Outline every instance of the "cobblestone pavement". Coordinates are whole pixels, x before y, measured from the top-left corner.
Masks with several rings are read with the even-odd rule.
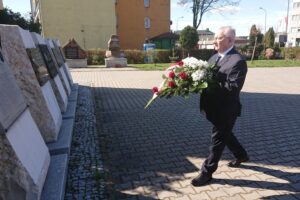
[[[251,160],[240,168],[229,168],[226,164],[233,157],[226,149],[216,171],[213,175],[214,179],[211,184],[204,187],[193,187],[190,183],[191,179],[196,176],[201,165],[208,153],[208,147],[210,143],[210,132],[211,126],[199,112],[199,95],[194,95],[187,101],[181,98],[159,99],[147,110],[143,110],[144,106],[151,96],[150,87],[160,84],[162,72],[151,72],[137,71],[129,68],[121,69],[71,69],[73,80],[81,85],[92,86],[95,102],[98,135],[91,134],[92,139],[103,138],[106,149],[104,164],[110,172],[110,178],[113,183],[111,199],[164,199],[169,200],[178,199],[182,200],[221,199],[242,199],[246,200],[257,199],[300,199],[300,75],[300,67],[293,68],[265,68],[249,69],[248,76],[241,96],[243,105],[242,117],[238,119],[235,128],[235,133],[248,152]],[[75,177],[83,174],[81,169],[69,172]],[[79,127],[83,133],[88,135],[89,130],[84,127]],[[93,159],[102,159],[96,156],[86,158],[92,162],[97,162]],[[82,151],[80,155],[84,156],[86,152]]]
[[[99,139],[97,132],[92,91],[92,87],[83,86],[79,86],[77,106],[75,123],[74,123],[72,143],[70,156],[66,189],[65,196],[66,200],[98,199],[101,200],[105,199],[105,195],[103,177],[105,171],[103,168],[102,157],[100,152]]]

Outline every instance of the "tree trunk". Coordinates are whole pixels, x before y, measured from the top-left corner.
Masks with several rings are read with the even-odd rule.
[[[254,56],[257,43],[257,35],[255,38],[255,42],[253,50],[251,59],[251,63],[253,63]]]

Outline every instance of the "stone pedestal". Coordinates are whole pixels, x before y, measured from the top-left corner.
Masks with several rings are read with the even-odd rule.
[[[87,66],[87,59],[66,59],[66,62],[68,65],[69,66],[72,68],[86,68]]]
[[[127,60],[126,58],[122,58],[108,57],[110,58],[106,58],[105,61],[105,65],[107,68],[114,67],[127,67]]]
[[[29,45],[24,42],[29,42],[29,37],[25,34],[23,29],[19,28],[18,26],[6,25],[0,25],[0,32],[2,44],[2,50],[3,56],[10,68],[16,79],[17,84],[21,89],[23,95],[29,107],[31,114],[43,137],[46,142],[52,141],[56,141],[58,135],[56,125],[51,113],[49,109],[41,88],[37,79],[34,71],[26,51],[25,45]]]
[[[108,49],[105,54],[107,58],[105,60],[105,66],[109,68],[110,67],[117,67],[115,68],[122,67],[127,67],[127,60],[128,59],[124,58],[124,53],[120,50],[120,46],[119,37],[116,35],[111,35],[111,36],[108,42]]]

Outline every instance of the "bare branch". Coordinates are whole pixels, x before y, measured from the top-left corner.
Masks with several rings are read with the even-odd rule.
[[[184,6],[185,5],[191,4],[191,9],[193,13],[193,27],[197,29],[200,25],[201,24],[203,15],[209,11],[219,9],[225,6],[235,6],[239,5],[240,1],[241,0],[178,0],[178,5]]]

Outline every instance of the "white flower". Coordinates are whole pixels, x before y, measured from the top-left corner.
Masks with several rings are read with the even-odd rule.
[[[193,57],[188,57],[182,60],[184,64],[184,66],[189,67],[194,69],[198,66],[198,62],[199,60]]]
[[[199,60],[193,57],[188,57],[182,60],[185,66],[190,68],[195,69],[198,67],[199,68],[207,68],[209,66],[207,62],[202,60]]]
[[[199,60],[199,66],[203,68],[207,68],[209,66],[208,62],[201,60]]]
[[[200,81],[204,76],[204,71],[200,70],[196,70],[198,71],[193,72],[191,76],[192,76],[194,82],[195,81]]]

